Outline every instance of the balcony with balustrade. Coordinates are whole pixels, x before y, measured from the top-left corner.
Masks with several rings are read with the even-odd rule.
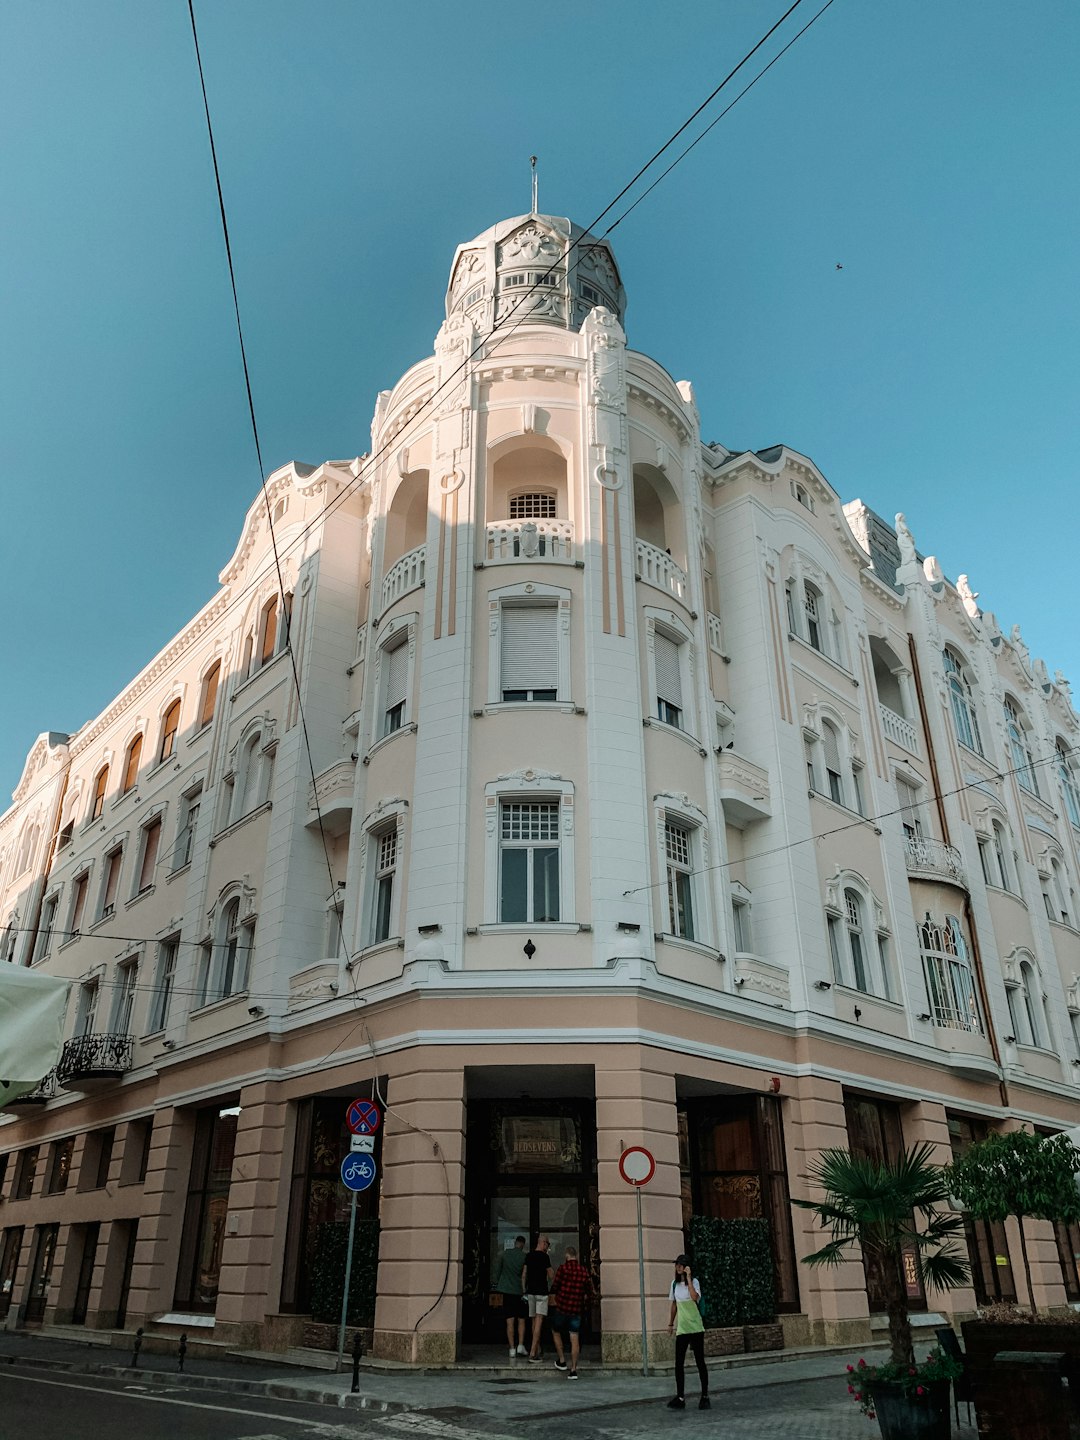
[[[636,578],[658,589],[685,604],[689,604],[687,574],[666,551],[640,538],[635,539]]]
[[[486,565],[541,562],[567,565],[575,563],[574,527],[571,521],[546,518],[489,521],[485,528],[484,560]]]
[[[64,1044],[56,1072],[57,1082],[65,1088],[83,1091],[93,1090],[114,1082],[131,1068],[133,1056],[133,1037],[129,1034],[105,1033],[91,1033],[75,1037]]]
[[[965,890],[969,888],[960,853],[956,848],[937,840],[920,836],[908,836],[905,845],[905,857],[909,877],[938,881],[944,881]]]
[[[426,545],[421,545],[401,556],[387,571],[383,580],[381,596],[381,614],[399,599],[413,590],[421,588],[425,582]]]
[[[920,753],[916,728],[912,721],[901,715],[884,704],[879,702],[879,711],[883,728],[886,738],[911,754],[916,755]]]

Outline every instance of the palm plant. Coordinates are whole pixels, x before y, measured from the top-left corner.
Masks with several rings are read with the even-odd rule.
[[[833,1233],[829,1243],[803,1260],[811,1266],[837,1266],[848,1258],[852,1246],[859,1245],[869,1266],[880,1274],[887,1307],[892,1362],[900,1366],[912,1363],[913,1347],[903,1266],[904,1254],[913,1255],[917,1273],[927,1285],[943,1291],[963,1286],[969,1278],[968,1262],[952,1242],[963,1227],[962,1217],[949,1209],[949,1190],[945,1171],[931,1161],[932,1146],[924,1144],[902,1151],[893,1162],[883,1162],[842,1149],[826,1149],[808,1171],[809,1179],[825,1192],[822,1201],[795,1200],[791,1203],[813,1212],[824,1229]]]

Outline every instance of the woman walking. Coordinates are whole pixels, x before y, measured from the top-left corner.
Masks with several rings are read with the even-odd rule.
[[[675,1364],[676,1394],[668,1402],[668,1408],[685,1409],[685,1358],[688,1347],[693,1351],[701,1386],[699,1409],[706,1410],[712,1408],[708,1393],[708,1376],[704,1356],[704,1327],[700,1311],[701,1290],[698,1281],[693,1277],[689,1260],[685,1254],[680,1254],[675,1261],[675,1275],[670,1288],[671,1311],[668,1330],[675,1333]]]

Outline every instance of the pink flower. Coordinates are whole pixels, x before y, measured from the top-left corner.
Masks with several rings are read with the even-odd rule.
[[[916,1390],[916,1395],[921,1396],[926,1393],[923,1386],[918,1386]]]
[[[864,1359],[860,1358],[858,1362],[858,1368],[865,1368],[866,1363]]]
[[[854,1395],[854,1386],[849,1384],[847,1388],[849,1395]]]
[[[872,1420],[876,1418],[876,1414],[874,1410],[870,1410],[866,1412],[867,1414],[867,1418]]]
[[[847,1373],[853,1373],[854,1368],[850,1363],[846,1367]]]

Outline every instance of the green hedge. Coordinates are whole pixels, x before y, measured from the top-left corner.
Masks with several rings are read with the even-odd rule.
[[[769,1323],[775,1319],[775,1281],[768,1225],[764,1219],[717,1219],[695,1215],[690,1222],[688,1233],[694,1272],[702,1287],[702,1316],[707,1329]]]
[[[312,1319],[321,1323],[336,1323],[340,1322],[348,1239],[348,1222],[326,1222],[318,1225],[311,1278]],[[351,1325],[371,1325],[374,1320],[379,1244],[379,1223],[377,1219],[357,1220],[355,1238],[347,1323]]]

